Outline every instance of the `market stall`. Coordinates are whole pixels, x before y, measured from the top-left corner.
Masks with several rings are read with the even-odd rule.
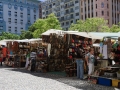
[[[95,71],[94,75],[91,76],[91,80],[94,84],[95,83],[103,85],[110,86],[119,87],[119,81],[120,83],[119,79],[120,73],[119,75],[120,70],[119,72],[120,68],[120,64],[119,49],[119,43],[120,39],[119,38],[118,39],[119,35],[118,33],[112,33],[114,34],[109,33],[105,34],[101,34],[101,36],[103,36],[103,38],[102,43],[101,41],[98,47],[100,48],[100,52],[99,56],[98,61],[102,61],[98,63],[101,64],[97,70]],[[100,35],[98,34],[97,34],[95,35]]]

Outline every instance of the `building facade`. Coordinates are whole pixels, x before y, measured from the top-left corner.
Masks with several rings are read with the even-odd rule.
[[[39,18],[42,18],[42,2],[40,0],[39,7]]]
[[[79,5],[80,1],[81,0],[46,0],[46,1],[42,3],[42,18],[46,18],[50,13],[54,13],[56,15],[60,22],[62,27],[63,27],[64,30],[68,30],[69,26],[70,28],[71,23],[76,23],[77,20],[80,19],[80,9],[79,11],[80,7],[80,3]]]
[[[97,17],[103,18],[108,21],[109,26],[112,26],[112,24],[118,24],[116,23],[120,22],[120,0],[80,0],[80,6],[81,4],[80,10],[81,16],[80,16],[82,20],[85,20],[86,18]]]
[[[46,0],[46,1],[42,3],[42,13],[41,11],[42,18],[46,18],[48,14],[53,13],[57,16],[64,30],[68,30],[69,26],[70,28],[71,23],[76,23],[77,20],[82,19],[80,20],[85,20],[87,18],[98,17],[103,18],[108,21],[108,25],[111,26],[113,25],[111,24],[118,24],[116,23],[120,22],[120,0]]]
[[[33,2],[25,0],[0,0],[0,32],[8,32],[18,34],[22,33],[21,32],[21,30],[27,30],[29,26],[35,22],[39,17],[39,7],[38,3]]]

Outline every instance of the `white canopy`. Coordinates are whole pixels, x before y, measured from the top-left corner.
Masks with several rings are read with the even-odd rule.
[[[42,35],[50,35],[51,33],[62,34],[64,34],[62,32],[64,31],[61,30],[51,29],[41,34]]]
[[[68,34],[72,34],[84,37],[91,38],[87,32],[68,32]]]
[[[4,41],[0,41],[0,45],[5,45],[6,47],[6,42]]]

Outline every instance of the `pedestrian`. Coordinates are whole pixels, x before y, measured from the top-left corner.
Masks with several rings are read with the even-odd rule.
[[[82,58],[83,58],[83,51],[80,47],[76,47],[75,54],[76,52],[75,60],[76,58],[77,68],[77,78],[81,79],[81,81],[84,77],[84,62]]]
[[[8,56],[9,53],[7,47],[5,46],[4,45],[2,49],[3,57],[3,63],[5,61]]]
[[[95,60],[94,53],[94,48],[91,47],[89,50],[89,52],[85,57],[88,67],[88,81],[90,78],[90,74],[91,76],[94,72],[94,64]]]
[[[26,63],[25,68],[28,69],[28,67],[30,64],[30,54],[29,49],[26,54]]]
[[[3,57],[2,48],[0,48],[0,57],[1,67],[2,65]]]
[[[35,49],[34,48],[30,54],[31,64],[31,72],[34,72],[36,67],[36,62],[37,54]]]

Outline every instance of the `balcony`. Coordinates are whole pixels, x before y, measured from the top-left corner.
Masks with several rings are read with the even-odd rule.
[[[70,2],[70,0],[66,0],[64,1],[65,3]]]

